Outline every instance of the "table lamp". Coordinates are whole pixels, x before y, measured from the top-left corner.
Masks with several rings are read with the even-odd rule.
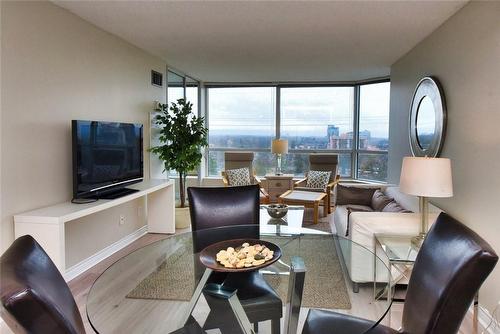
[[[419,204],[421,216],[420,234],[412,239],[412,244],[419,248],[425,238],[428,228],[428,197],[453,197],[453,192],[451,166],[451,159],[443,158],[413,157],[405,157],[403,160],[400,179],[400,190],[404,193],[411,195],[419,196]]]
[[[287,154],[288,152],[288,141],[283,139],[275,139],[273,140],[272,141],[271,152],[275,154],[276,154],[277,160],[276,175],[282,175],[282,154]]]

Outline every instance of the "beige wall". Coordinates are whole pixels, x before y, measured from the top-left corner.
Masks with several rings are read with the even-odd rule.
[[[2,117],[1,122],[1,180],[2,192],[1,213],[2,251],[14,240],[13,214],[70,200],[72,193],[70,120],[75,119],[109,120],[141,123],[145,125],[145,145],[149,144],[148,115],[154,100],[165,101],[165,89],[150,85],[150,70],[165,72],[166,63],[158,59],[49,2],[1,2],[2,9],[1,28],[2,33],[1,52]],[[67,265],[72,265],[138,229],[145,224],[142,199],[71,223],[67,227]],[[147,178],[149,169],[149,155],[146,151],[144,171]],[[118,221],[121,214],[125,215],[125,225],[119,226]]]
[[[398,183],[402,157],[410,154],[409,146],[400,143],[408,143],[408,110],[414,88],[421,77],[427,75],[436,76],[442,84],[448,108],[448,129],[441,156],[452,158],[454,190],[455,194],[453,198],[433,201],[439,206],[469,226],[483,237],[500,253],[500,212],[498,206],[500,202],[500,12],[500,2],[471,2],[391,67],[391,97],[389,171],[389,182]],[[495,269],[480,291],[480,303],[484,305],[491,311],[500,299],[500,264]]]

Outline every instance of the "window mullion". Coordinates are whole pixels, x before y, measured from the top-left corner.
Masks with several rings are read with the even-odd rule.
[[[358,160],[359,138],[359,133],[360,99],[359,93],[360,91],[360,85],[356,85],[354,88],[354,106],[353,129],[353,144],[351,160],[352,162],[351,177],[354,179],[358,179]]]
[[[281,87],[277,85],[276,90],[276,99],[275,118],[275,138],[278,139],[280,138],[281,122]]]

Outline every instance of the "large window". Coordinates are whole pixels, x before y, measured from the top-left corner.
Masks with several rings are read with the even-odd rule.
[[[354,87],[301,87],[281,88],[280,95],[281,114],[280,121],[280,138],[288,139],[290,154],[286,157],[284,167],[285,171],[297,175],[303,175],[308,169],[308,153],[321,151],[325,152],[346,153],[339,155],[340,160],[339,169],[342,176],[351,176],[351,153],[353,146],[354,92]]]
[[[209,176],[218,176],[224,168],[224,151],[247,150],[257,152],[254,163],[258,176],[274,171],[275,159],[270,152],[271,140],[278,137],[289,140],[289,153],[284,158],[283,165],[284,171],[300,176],[309,169],[308,154],[315,152],[335,153],[339,155],[339,171],[342,176],[385,182],[387,175],[388,122],[389,118],[389,82],[372,84],[337,86],[333,85],[311,86],[280,85],[263,87],[240,86],[234,87],[210,86],[207,90],[207,113],[209,133],[209,145],[207,157],[207,168]]]
[[[389,143],[389,114],[390,92],[390,82],[360,85],[359,114],[359,128],[358,151],[358,178],[376,181],[386,181],[387,177],[387,166],[388,156],[387,152]]]
[[[177,100],[185,97],[185,87],[184,89],[185,84],[184,82],[185,78],[173,72],[169,71],[167,73],[167,86],[168,88],[167,93],[168,105],[170,106],[172,102],[176,102]]]
[[[209,139],[208,174],[212,176],[219,175],[224,168],[224,151],[239,150],[256,151],[256,156],[254,164],[257,174],[262,175],[272,170],[273,158],[270,152],[271,139],[275,137],[275,107],[276,87],[213,87],[208,89],[208,117]]]

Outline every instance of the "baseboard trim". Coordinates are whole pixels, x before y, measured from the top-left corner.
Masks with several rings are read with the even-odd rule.
[[[84,272],[97,264],[108,257],[127,246],[147,233],[148,229],[147,224],[132,233],[114,243],[98,252],[86,259],[67,269],[63,275],[64,279],[68,282],[75,278]]]

